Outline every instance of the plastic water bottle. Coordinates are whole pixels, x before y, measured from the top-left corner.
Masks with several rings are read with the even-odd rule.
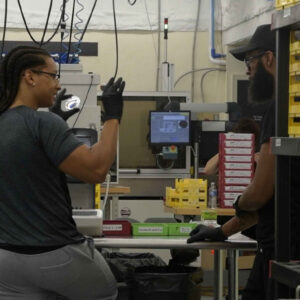
[[[209,189],[209,207],[212,208],[216,208],[217,206],[217,189],[215,183],[216,182],[211,182]]]

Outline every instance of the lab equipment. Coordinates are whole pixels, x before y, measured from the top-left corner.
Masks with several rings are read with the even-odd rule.
[[[72,210],[73,218],[74,220],[78,229],[78,231],[85,235],[92,236],[102,236],[102,231],[103,217],[102,210],[98,209],[74,209]]]

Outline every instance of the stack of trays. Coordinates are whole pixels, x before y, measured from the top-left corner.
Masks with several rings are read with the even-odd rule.
[[[289,115],[288,132],[290,137],[300,137],[300,31],[291,31],[290,36],[290,53],[289,76]]]
[[[203,179],[189,179],[186,178],[182,179],[175,179],[175,189],[170,187],[166,187],[166,196],[165,205],[169,207],[180,208],[198,208],[205,209],[207,206],[207,180]]]
[[[254,155],[255,147],[254,136],[253,134],[239,133],[220,133],[219,137],[219,199],[220,207],[225,208],[231,208],[236,197],[244,191],[251,182],[254,175]]]

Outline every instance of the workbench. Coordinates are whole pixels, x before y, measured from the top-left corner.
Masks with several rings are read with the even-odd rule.
[[[225,251],[227,251],[228,259],[228,300],[234,300],[238,299],[238,267],[237,263],[238,253],[239,250],[250,250],[255,251],[257,247],[257,242],[246,237],[243,237],[236,240],[234,236],[225,242],[210,242],[206,241],[189,244],[186,243],[187,237],[181,237],[165,236],[159,237],[155,236],[145,237],[135,236],[137,237],[115,237],[95,238],[94,240],[96,248],[124,248],[147,249],[214,249],[215,253],[214,274],[215,274],[214,285],[214,300],[219,300],[223,299],[223,268],[221,263]]]

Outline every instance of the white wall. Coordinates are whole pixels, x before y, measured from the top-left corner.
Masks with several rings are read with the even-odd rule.
[[[155,91],[156,83],[156,56],[154,46],[157,48],[155,35],[154,41],[151,33],[140,31],[128,31],[124,32],[119,32],[119,70],[118,75],[123,76],[126,81],[126,91]],[[85,72],[91,71],[100,74],[102,83],[104,83],[114,74],[115,68],[115,37],[113,32],[109,31],[95,31],[89,30],[85,37],[85,41],[94,42],[98,42],[99,47],[98,52],[98,57],[81,57],[81,61]],[[193,33],[189,32],[174,32],[169,34],[169,42],[168,47],[169,51],[168,60],[175,64],[175,80],[182,74],[191,69],[191,58],[193,38]],[[206,78],[204,82],[205,102],[219,102],[225,100],[225,72],[212,72]],[[208,60],[208,37],[206,32],[199,32],[198,37],[196,61],[196,68],[210,67],[216,67]],[[9,30],[6,35],[6,40],[28,41],[29,37],[24,30],[16,29],[14,30]],[[177,85],[175,90],[180,91],[190,91],[191,83],[191,75],[186,75]],[[195,97],[194,101],[203,101],[200,98],[200,82],[202,71],[195,74]],[[37,38],[41,35],[41,31],[32,31],[33,35]]]

